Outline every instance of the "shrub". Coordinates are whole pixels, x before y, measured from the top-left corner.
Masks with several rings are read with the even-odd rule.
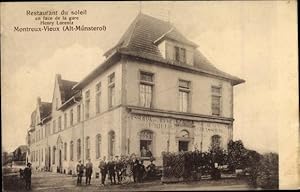
[[[265,189],[278,189],[279,185],[278,170],[278,154],[274,153],[267,153],[262,156],[262,158],[259,163],[257,176],[256,183],[257,181],[257,186],[262,188]]]
[[[236,141],[232,141],[232,139],[228,144],[228,160],[227,158],[229,169],[232,170],[239,169],[243,169],[246,167],[245,164],[245,157],[246,149],[243,144],[241,140]]]

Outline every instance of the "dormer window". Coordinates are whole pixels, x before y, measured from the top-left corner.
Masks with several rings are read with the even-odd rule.
[[[182,48],[175,46],[175,61],[177,61],[181,63],[186,63],[186,49],[184,48]]]
[[[194,55],[195,47],[190,45],[166,39],[162,41],[157,44],[159,50],[163,58],[167,60],[171,63],[178,64],[194,66]]]

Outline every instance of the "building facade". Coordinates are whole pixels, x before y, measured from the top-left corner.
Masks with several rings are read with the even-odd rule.
[[[214,147],[220,147],[226,150],[228,141],[232,139],[233,127],[233,87],[245,81],[219,70],[206,59],[197,48],[197,45],[186,38],[173,26],[169,23],[140,13],[132,23],[116,45],[105,53],[106,60],[83,79],[79,83],[62,79],[61,75],[56,75],[52,103],[44,103],[38,98],[36,108],[31,116],[31,125],[27,135],[29,148],[28,158],[37,169],[73,174],[78,160],[82,160],[84,164],[87,159],[91,159],[97,172],[100,159],[105,156],[110,159],[116,156],[135,154],[147,161],[152,156],[156,158],[157,164],[161,164],[161,152],[187,151],[196,149],[206,151]]]

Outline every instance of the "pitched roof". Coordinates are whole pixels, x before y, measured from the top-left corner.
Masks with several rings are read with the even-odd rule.
[[[196,47],[198,46],[189,40],[176,29],[173,25],[168,22],[160,20],[156,18],[143,14],[139,14],[132,23],[116,45],[112,49],[105,53],[106,56],[114,50],[121,52],[138,56],[146,58],[146,56],[151,57],[155,60],[159,60],[163,61],[166,60],[162,56],[157,45],[155,44],[165,38],[167,38],[186,44]],[[218,69],[197,49],[195,49],[194,60],[194,67],[210,74],[230,79],[235,81],[234,83],[236,84],[244,82],[244,80],[224,72]]]
[[[66,102],[69,99],[74,95],[76,94],[76,90],[73,90],[72,88],[75,84],[79,83],[78,82],[66,80],[61,79],[59,82],[59,86],[60,90],[62,103]]]
[[[157,46],[162,40],[167,39],[169,39],[185,44],[189,45],[196,48],[197,47],[199,46],[193,42],[189,40],[184,36],[176,29],[174,28],[176,27],[172,27],[169,31],[165,32],[162,36],[155,40],[154,42]]]
[[[173,25],[168,22],[140,13],[134,20],[130,25],[127,30],[123,35],[116,45],[103,54],[105,55],[108,61],[112,57],[113,53],[117,53],[129,55],[159,62],[164,63],[175,64],[170,61],[164,58],[163,57],[157,45],[160,41],[166,38],[186,44],[192,46],[196,48],[198,46],[189,40],[176,29]],[[234,85],[244,82],[244,80],[224,72],[218,69],[197,49],[195,49],[194,58],[194,66],[182,66],[188,68],[193,69],[202,73],[224,78],[232,81]],[[105,66],[101,65],[92,72],[78,84],[73,87],[77,89],[81,87],[90,79],[94,78],[97,71],[101,71],[100,69]],[[107,62],[104,60],[104,64]]]
[[[152,54],[161,56],[160,52],[158,48],[154,43],[154,41],[160,37],[172,28],[172,25],[169,23],[150,16],[143,14],[140,13],[131,24],[127,30],[121,38],[117,44],[114,49],[121,48],[126,48],[126,49],[138,52],[146,52]],[[104,55],[106,56],[109,54],[105,53]]]
[[[52,107],[52,103],[46,102],[41,102],[40,109],[40,117],[42,121],[43,119],[51,114]]]

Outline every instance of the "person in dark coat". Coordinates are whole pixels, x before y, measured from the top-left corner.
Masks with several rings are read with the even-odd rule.
[[[152,150],[148,149],[146,155],[148,157],[152,157],[153,156],[151,151]]]
[[[105,185],[105,181],[107,173],[107,167],[108,169],[107,165],[106,158],[104,155],[103,160],[101,160],[99,165],[98,167],[100,168],[101,178],[101,184],[104,185]]]
[[[109,176],[111,183],[112,184],[116,184],[116,180],[115,175],[116,177],[115,161],[111,160],[113,161],[108,162],[108,166],[107,164],[108,168]]]
[[[145,175],[146,171],[145,166],[144,167],[143,160],[141,160],[141,161],[138,165],[138,182],[142,182],[144,180],[146,173]]]
[[[31,163],[27,163],[27,166],[24,170],[23,174],[25,181],[25,189],[30,190],[31,188],[31,178],[32,172],[31,167]]]
[[[77,185],[81,185],[82,183],[82,178],[84,170],[84,166],[81,162],[81,160],[79,160],[77,166],[76,165],[77,179]]]
[[[88,163],[86,165],[86,185],[90,185],[92,173],[93,171],[93,164],[92,164],[90,159],[88,159]]]
[[[123,165],[122,162],[118,157],[117,155],[116,158],[115,164],[116,163],[115,165],[117,177],[118,183],[119,185],[121,182],[121,175],[123,170],[121,169],[123,169]]]
[[[139,167],[139,160],[137,159],[133,159],[132,165],[133,164],[132,166],[133,170],[132,169],[133,175],[134,182],[138,182]]]

